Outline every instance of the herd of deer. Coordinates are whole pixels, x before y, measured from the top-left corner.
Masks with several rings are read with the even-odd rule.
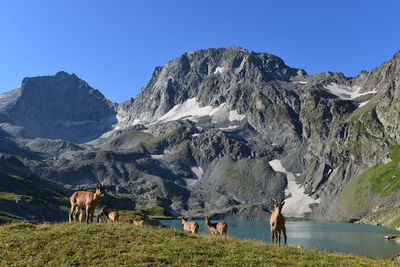
[[[209,230],[213,236],[219,236],[217,235],[226,236],[228,228],[227,222],[211,223],[209,217],[205,217],[206,224]],[[199,224],[196,222],[188,222],[186,218],[183,217],[182,220],[183,228],[185,233],[188,233],[197,234],[199,230]]]
[[[69,214],[69,220],[71,223],[72,217],[75,222],[79,212],[79,221],[89,224],[89,220],[93,223],[93,215],[99,201],[100,197],[106,196],[104,186],[98,183],[96,186],[96,193],[80,191],[75,192],[70,198],[71,208]],[[287,240],[285,224],[285,219],[281,212],[282,208],[285,203],[284,201],[277,202],[274,198],[273,202],[275,209],[270,218],[271,235],[272,243],[276,242],[280,244],[280,240],[281,230],[283,233],[285,245]],[[209,217],[205,217],[206,225],[213,236],[226,236],[228,228],[227,222],[211,223]],[[186,218],[182,218],[183,229],[185,233],[197,234],[199,231],[199,224],[196,222],[188,222]],[[119,215],[117,211],[109,212],[103,207],[101,210],[100,216],[105,216],[109,222],[118,222]],[[134,220],[133,223],[138,226],[143,226],[147,224],[144,220]]]

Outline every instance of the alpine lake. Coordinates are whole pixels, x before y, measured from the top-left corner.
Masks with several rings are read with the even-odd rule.
[[[392,257],[400,252],[400,242],[385,239],[385,235],[396,234],[400,233],[397,230],[385,227],[368,225],[344,223],[310,222],[312,221],[286,221],[287,237],[287,245],[296,246],[300,246],[306,248],[313,248],[326,251],[353,254],[377,258],[388,258]],[[228,225],[228,236],[241,239],[258,240],[271,243],[271,235],[269,221],[224,220]],[[159,220],[163,225],[173,227],[183,232],[183,226],[181,220]],[[211,234],[207,228],[204,220],[192,220],[198,222],[200,227],[199,234]],[[281,242],[283,245],[283,235],[281,235]],[[212,220],[212,222],[218,222],[218,220]]]

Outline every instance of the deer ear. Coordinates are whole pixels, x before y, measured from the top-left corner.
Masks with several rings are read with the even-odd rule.
[[[273,204],[276,204],[278,202],[274,199],[272,199]]]

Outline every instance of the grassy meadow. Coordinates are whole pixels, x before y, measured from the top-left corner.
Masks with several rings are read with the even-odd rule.
[[[233,238],[216,238],[209,235],[187,235],[182,232],[168,228],[138,227],[127,223],[109,224],[92,224],[88,225],[76,223],[44,224],[31,224],[17,223],[0,226],[0,266],[7,266],[11,265],[18,266],[28,265],[37,266],[49,265],[116,266],[157,266],[162,265],[205,266],[209,265],[222,266],[390,266],[391,262],[387,260],[368,258],[345,254],[338,254],[287,246],[278,246],[257,241],[241,240]]]

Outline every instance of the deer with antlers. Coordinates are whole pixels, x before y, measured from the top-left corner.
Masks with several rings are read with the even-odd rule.
[[[276,241],[275,242],[280,244],[280,237],[281,231],[283,232],[285,245],[287,240],[285,224],[285,219],[281,212],[284,204],[286,203],[283,201],[277,202],[274,198],[272,201],[274,205],[275,209],[271,216],[270,220],[271,234],[272,243],[274,243],[274,237],[276,237]]]
[[[76,216],[79,210],[86,210],[86,223],[89,224],[89,220],[93,221],[93,214],[98,204],[100,197],[105,196],[105,191],[104,186],[99,183],[96,186],[96,193],[80,191],[74,192],[70,198],[71,208],[69,214],[69,221],[72,222],[72,216],[74,217],[73,221],[76,221]]]

